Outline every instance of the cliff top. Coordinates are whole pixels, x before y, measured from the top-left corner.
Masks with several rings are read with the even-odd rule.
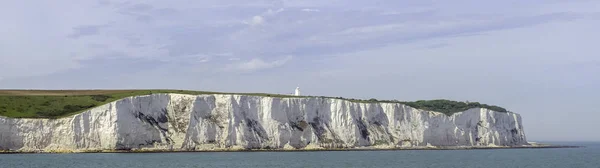
[[[364,103],[400,103],[415,108],[430,111],[440,112],[448,115],[467,110],[471,108],[485,108],[499,112],[507,112],[507,110],[501,107],[473,102],[461,102],[441,99],[437,100],[422,100],[411,102],[405,102],[394,100],[382,100],[372,99],[366,100],[337,97],[313,96],[298,96],[277,94],[259,93],[233,93],[185,90],[0,90],[0,116],[19,118],[58,118],[79,113],[85,110],[118,100],[127,97],[160,93],[171,93],[196,95],[209,94],[227,94],[257,96],[287,98],[299,98],[316,97],[348,100],[348,101]]]

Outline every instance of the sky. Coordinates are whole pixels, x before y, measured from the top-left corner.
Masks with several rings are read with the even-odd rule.
[[[181,89],[234,92],[292,93],[298,85],[303,94],[355,98],[395,99],[404,101],[438,99],[473,101],[501,106],[522,115],[527,138],[531,141],[600,141],[600,109],[597,104],[600,100],[600,56],[598,51],[600,35],[600,1],[594,0],[510,0],[498,1],[456,0],[452,1],[360,0],[215,0],[127,1],[105,0],[57,0],[53,1],[0,1],[0,89]]]

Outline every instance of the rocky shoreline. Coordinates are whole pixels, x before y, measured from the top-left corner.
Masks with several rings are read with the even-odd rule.
[[[428,147],[409,147],[387,148],[370,147],[350,148],[323,148],[301,149],[233,149],[235,148],[227,149],[222,149],[190,150],[168,150],[152,149],[144,150],[146,149],[136,150],[93,150],[71,151],[4,151],[0,151],[0,154],[55,154],[78,153],[183,153],[206,152],[313,152],[336,151],[393,151],[426,150],[483,150],[506,149],[537,149],[560,148],[581,148],[584,146],[558,145],[551,145],[546,144],[542,145],[535,145],[513,146],[452,146],[436,147],[432,146]]]

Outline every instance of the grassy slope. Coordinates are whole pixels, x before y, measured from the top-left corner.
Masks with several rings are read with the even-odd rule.
[[[18,118],[58,118],[68,116],[79,113],[84,110],[127,97],[141,95],[145,95],[157,93],[174,93],[198,95],[201,94],[236,94],[275,97],[295,97],[297,96],[275,94],[257,93],[230,93],[180,90],[0,90],[0,115],[3,116]],[[470,108],[482,107],[501,112],[506,112],[506,110],[500,107],[476,103],[466,103],[447,100],[436,100],[409,102],[369,99],[371,100],[348,99],[337,97],[339,99],[343,99],[355,102],[372,103],[379,103],[383,102],[392,103],[402,103],[415,108],[441,112],[450,115],[456,112],[464,111]],[[299,96],[302,97],[310,97],[308,96]]]

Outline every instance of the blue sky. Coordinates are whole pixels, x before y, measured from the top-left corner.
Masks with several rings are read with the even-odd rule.
[[[307,0],[301,1],[279,0],[226,0],[118,1],[110,0],[90,1],[59,0],[55,1],[0,1],[0,36],[0,88],[30,89],[91,89],[163,88],[242,92],[291,93],[298,84],[304,93],[314,95],[406,100],[439,99],[467,100],[499,105],[522,115],[529,140],[576,140],[599,141],[600,111],[597,104],[600,100],[600,60],[598,42],[600,35],[600,1],[586,0],[477,1],[473,0],[435,1],[374,0],[368,1],[342,0]]]

